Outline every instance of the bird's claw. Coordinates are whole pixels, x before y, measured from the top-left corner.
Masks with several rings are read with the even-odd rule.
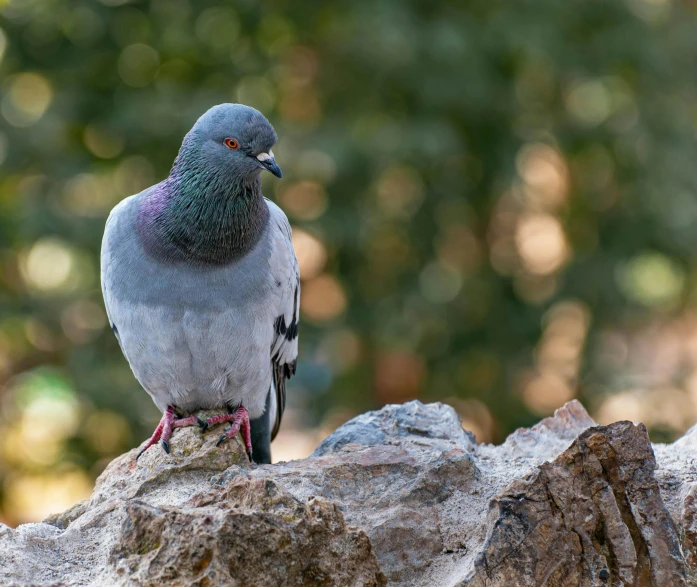
[[[160,443],[165,453],[170,455],[170,449],[169,442],[174,428],[184,427],[198,425],[204,432],[208,427],[208,423],[193,415],[185,418],[180,417],[179,418],[173,406],[169,406],[163,415],[161,420],[153,434],[141,450],[136,457],[136,462],[146,450],[155,444]]]
[[[251,432],[248,411],[242,406],[240,406],[231,413],[218,415],[213,417],[208,420],[208,425],[211,426],[225,422],[229,422],[232,424],[218,439],[216,443],[216,447],[221,445],[226,438],[234,438],[240,431],[247,454],[251,459],[252,446],[251,445]]]

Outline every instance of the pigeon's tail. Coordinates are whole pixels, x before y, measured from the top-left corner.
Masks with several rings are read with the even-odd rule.
[[[250,421],[251,429],[252,457],[254,462],[258,464],[271,464],[271,434],[273,425],[275,421],[275,410],[273,405],[272,388],[267,395],[265,409],[264,413],[259,417]]]

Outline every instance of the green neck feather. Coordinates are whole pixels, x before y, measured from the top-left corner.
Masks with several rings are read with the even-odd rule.
[[[261,191],[261,182],[258,174],[248,177],[241,177],[232,173],[224,173],[190,162],[182,162],[179,155],[168,178],[156,187],[146,200],[141,210],[146,238],[155,249],[158,256],[173,261],[181,260],[198,265],[223,265],[241,257],[254,247],[259,240],[268,220],[269,212]]]

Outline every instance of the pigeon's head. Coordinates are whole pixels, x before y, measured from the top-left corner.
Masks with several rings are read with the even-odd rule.
[[[277,135],[268,120],[256,109],[240,104],[227,103],[215,106],[210,109],[198,119],[184,141],[183,150],[191,150],[198,160],[197,163],[212,167],[218,173],[232,177],[257,177],[262,170],[267,170],[280,179],[283,173],[276,163],[271,149],[277,140]]]

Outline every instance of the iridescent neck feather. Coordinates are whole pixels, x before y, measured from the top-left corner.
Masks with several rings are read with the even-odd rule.
[[[198,160],[188,157],[187,149],[183,147],[173,166],[169,177],[146,192],[142,197],[137,215],[138,233],[148,253],[158,259],[167,262],[183,262],[199,266],[217,266],[227,264],[243,256],[257,244],[268,222],[269,212],[261,191],[261,182],[258,174],[246,177],[235,176],[205,165]]]

